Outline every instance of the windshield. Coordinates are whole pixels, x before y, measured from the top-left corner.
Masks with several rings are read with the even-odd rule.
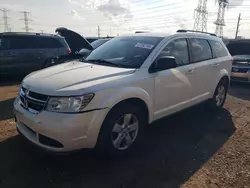
[[[127,68],[139,68],[157,45],[163,38],[161,37],[136,36],[128,36],[126,37],[117,37],[110,40],[99,47],[93,51],[92,52],[86,59],[86,60],[91,61],[100,60],[100,59],[108,61],[114,63],[112,64],[117,64]]]
[[[91,44],[94,49],[100,46],[109,40],[104,39],[100,39],[98,40],[97,40],[91,43]]]
[[[228,44],[227,47],[229,51],[232,56],[239,55],[250,55],[250,42],[232,42]]]

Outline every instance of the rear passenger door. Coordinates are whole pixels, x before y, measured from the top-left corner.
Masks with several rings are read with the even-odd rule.
[[[191,51],[191,63],[194,64],[195,68],[195,75],[196,79],[192,81],[194,85],[196,89],[192,91],[192,96],[195,103],[201,102],[207,99],[211,96],[211,88],[214,87],[215,79],[215,74],[216,70],[212,66],[217,62],[213,59],[212,50],[208,41],[208,40],[200,38],[189,38],[189,43]]]

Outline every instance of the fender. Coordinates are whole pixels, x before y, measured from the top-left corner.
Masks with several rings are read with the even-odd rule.
[[[230,83],[230,75],[226,69],[221,69],[219,74],[216,79],[216,83],[214,88],[213,89],[214,92],[217,86],[217,85],[218,84],[222,77],[227,76],[229,79],[229,85]]]
[[[115,105],[127,99],[136,98],[140,99],[145,102],[148,108],[149,114],[149,123],[152,122],[153,118],[153,101],[148,93],[148,92],[141,88],[135,87],[131,86],[133,87],[127,86],[129,87],[120,88],[112,92],[112,94],[105,98],[104,97],[100,106],[104,108],[107,107],[108,107],[110,111]]]

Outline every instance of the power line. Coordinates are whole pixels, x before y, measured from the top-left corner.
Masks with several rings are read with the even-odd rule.
[[[3,21],[4,29],[5,32],[9,32],[10,30],[8,22],[9,18],[7,14],[8,14],[9,10],[8,10],[4,8],[5,9],[0,9],[1,13],[2,11],[3,16],[2,17]]]
[[[33,29],[29,27],[29,24],[32,20],[28,18],[28,16],[30,13],[31,12],[23,11],[22,10],[23,15],[23,19],[20,19],[24,21],[24,28],[23,29],[27,32],[28,32]]]

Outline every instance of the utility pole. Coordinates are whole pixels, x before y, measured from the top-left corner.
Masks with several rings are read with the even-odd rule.
[[[101,34],[100,27],[99,24],[97,30],[98,38],[100,38]]]
[[[9,17],[7,16],[8,12],[8,10],[6,9],[0,9],[0,11],[1,11],[3,16],[2,16],[4,28],[4,32],[9,32],[10,28],[9,30],[9,24],[8,23]]]
[[[194,14],[195,21],[193,26],[193,30],[200,31],[205,31],[206,33],[207,29],[207,19],[208,15],[207,6],[207,0],[200,0],[198,1],[198,5],[197,8],[193,11],[195,11]]]
[[[28,31],[32,30],[29,26],[29,24],[32,20],[28,18],[28,16],[30,13],[31,12],[23,11],[22,10],[23,15],[23,19],[20,19],[24,21],[24,28],[23,28],[26,32],[30,32]]]
[[[235,36],[235,40],[237,37],[239,32],[239,28],[241,19],[241,12],[238,17],[237,26]]]

